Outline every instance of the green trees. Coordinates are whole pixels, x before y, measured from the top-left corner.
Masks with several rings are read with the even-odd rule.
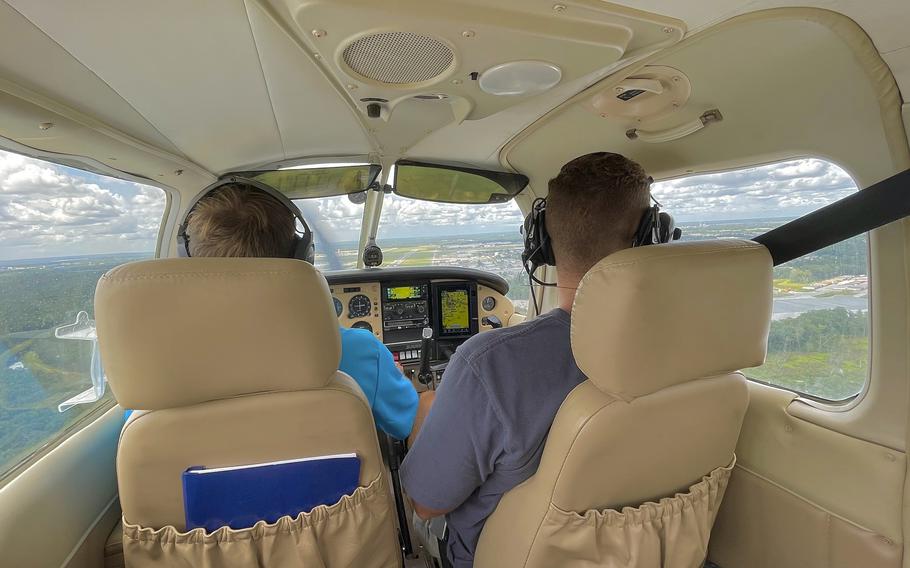
[[[768,343],[768,353],[801,352],[834,352],[841,349],[841,339],[864,338],[868,337],[868,317],[866,313],[851,312],[843,308],[816,310],[803,313],[797,317],[772,322]]]
[[[769,335],[768,354],[765,365],[746,371],[747,375],[753,378],[830,400],[841,400],[857,394],[862,388],[868,373],[868,312],[852,312],[842,308],[809,311],[793,318],[773,321]]]

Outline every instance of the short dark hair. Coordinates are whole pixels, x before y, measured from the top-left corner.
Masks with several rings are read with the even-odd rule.
[[[598,152],[577,157],[564,165],[557,176],[549,181],[546,213],[547,229],[552,239],[557,268],[562,267],[583,275],[601,259],[619,250],[630,247],[642,216],[649,206],[651,178],[639,164],[619,154],[606,152]]]
[[[194,257],[265,257],[282,258],[293,256],[293,241],[296,230],[294,214],[279,200],[265,192],[252,186],[243,184],[227,184],[201,199],[196,205],[189,217],[186,228],[190,255]]]

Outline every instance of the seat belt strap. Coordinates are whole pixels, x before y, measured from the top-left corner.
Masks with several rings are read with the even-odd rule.
[[[910,215],[910,168],[820,209],[792,221],[752,239],[768,248],[775,266],[816,251]]]

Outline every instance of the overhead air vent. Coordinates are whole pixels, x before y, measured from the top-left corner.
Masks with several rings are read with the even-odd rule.
[[[365,36],[358,39],[345,48],[342,55],[344,62],[356,75],[382,84],[394,86],[410,86],[428,82],[442,75],[452,67],[455,59],[452,49],[446,44],[439,40],[429,36],[410,32],[384,32]]]

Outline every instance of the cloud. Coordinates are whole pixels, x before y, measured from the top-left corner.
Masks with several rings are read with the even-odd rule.
[[[434,234],[455,234],[509,231],[517,230],[524,218],[515,202],[487,205],[470,205],[448,204],[418,201],[390,195],[385,197],[380,223],[380,231],[385,235],[392,237],[409,236],[408,233],[430,236]]]
[[[831,163],[815,159],[802,159],[730,172],[694,176],[653,184],[653,195],[679,220],[723,220],[768,217],[795,217],[809,212],[848,195],[856,190],[856,185],[844,170]]]
[[[153,251],[165,203],[165,193],[157,188],[96,175],[7,152],[0,151],[0,259],[58,256],[113,252]]]
[[[97,175],[9,153],[0,151],[0,259],[4,259],[153,250],[165,202],[161,189]],[[654,184],[654,195],[680,222],[799,216],[848,195],[856,189],[854,182],[841,168],[821,160],[803,159],[731,172],[694,176]],[[379,240],[420,236],[430,237],[491,232],[517,232],[523,218],[515,202],[492,205],[459,205],[417,201],[386,194],[380,221]],[[352,203],[345,195],[326,199],[297,201],[321,245],[354,241],[359,237],[364,206]]]

